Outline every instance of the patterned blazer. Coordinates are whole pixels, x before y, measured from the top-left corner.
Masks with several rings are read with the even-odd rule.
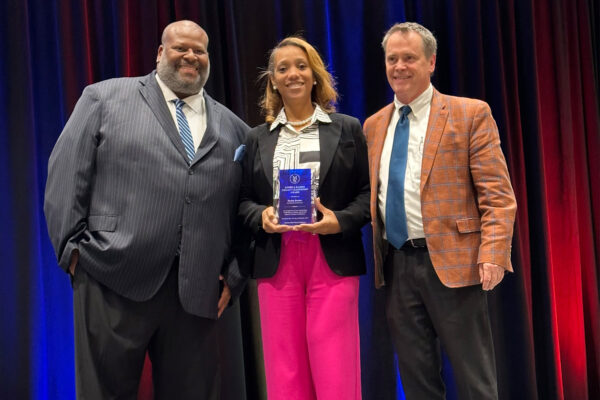
[[[516,212],[516,203],[505,160],[501,150],[498,130],[488,105],[484,101],[443,95],[434,89],[424,147],[420,183],[421,206],[424,232],[431,261],[441,282],[448,287],[461,287],[479,283],[478,263],[494,263],[512,272],[510,256],[514,221]],[[380,159],[385,138],[394,107],[393,102],[380,110],[365,121],[364,130],[368,142],[371,192],[371,211],[375,265],[375,283],[378,288],[385,284],[382,270],[387,250],[387,242],[383,240],[383,224],[377,205],[378,198]]]

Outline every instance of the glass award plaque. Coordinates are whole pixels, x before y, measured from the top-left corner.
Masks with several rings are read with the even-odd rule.
[[[288,169],[279,171],[279,189],[278,212],[279,224],[292,226],[302,224],[308,224],[312,223],[312,212],[314,205],[311,196],[311,169]]]

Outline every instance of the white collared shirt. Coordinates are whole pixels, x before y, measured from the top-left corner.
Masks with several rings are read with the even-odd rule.
[[[187,119],[191,131],[195,149],[197,150],[206,131],[207,121],[205,102],[202,88],[199,93],[187,97],[182,100],[186,103],[183,107],[183,111]],[[159,77],[158,74],[155,74],[156,79],[163,94],[176,126],[178,129],[176,115],[176,107],[172,100],[178,99],[177,95],[169,88],[165,84]]]
[[[423,228],[420,193],[420,179],[425,138],[427,130],[433,92],[431,83],[425,91],[409,104],[412,111],[408,116],[410,123],[407,162],[404,184],[404,197],[407,225],[408,239],[425,238]],[[395,130],[399,119],[400,109],[404,104],[400,103],[394,95],[394,102],[395,110],[389,124],[380,160],[378,201],[379,211],[385,226],[387,188],[389,175],[389,167]],[[387,237],[384,229],[384,239]]]
[[[317,121],[324,123],[331,123],[332,121],[328,114],[322,110],[318,104],[314,103],[315,109],[311,117],[310,123],[305,127],[301,129],[301,132],[310,127]],[[275,119],[270,125],[269,130],[272,131],[280,124],[284,125],[294,133],[297,134],[299,133],[293,128],[293,126],[288,124],[287,117],[286,113],[284,108],[282,108]]]

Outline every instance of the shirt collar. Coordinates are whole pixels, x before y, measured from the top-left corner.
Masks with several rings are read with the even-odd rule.
[[[194,112],[198,113],[202,113],[204,106],[203,88],[201,88],[199,93],[192,95],[182,99]],[[156,80],[162,92],[164,97],[167,102],[171,102],[174,100],[178,99],[178,97],[160,78],[157,73],[155,76]]]
[[[328,114],[322,110],[318,104],[314,103],[315,109],[311,118],[311,120],[308,126],[312,125],[317,121],[324,123],[331,123],[332,121]],[[269,129],[272,131],[279,125],[285,126],[287,123],[287,117],[284,108],[282,108],[275,119],[271,124]]]
[[[433,87],[431,83],[430,83],[426,90],[411,102],[408,104],[410,107],[414,116],[414,118],[418,120],[426,115],[428,105],[430,105],[433,94]],[[406,104],[401,103],[394,95],[394,104],[397,111]]]

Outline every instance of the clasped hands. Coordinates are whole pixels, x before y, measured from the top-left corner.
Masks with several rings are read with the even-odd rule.
[[[262,228],[268,233],[282,233],[290,231],[302,231],[322,235],[339,233],[341,230],[338,220],[333,211],[327,208],[322,205],[319,198],[315,198],[315,205],[318,211],[322,213],[323,217],[320,221],[310,224],[302,224],[294,226],[284,225],[280,225],[274,211],[272,206],[267,207],[262,213]]]

